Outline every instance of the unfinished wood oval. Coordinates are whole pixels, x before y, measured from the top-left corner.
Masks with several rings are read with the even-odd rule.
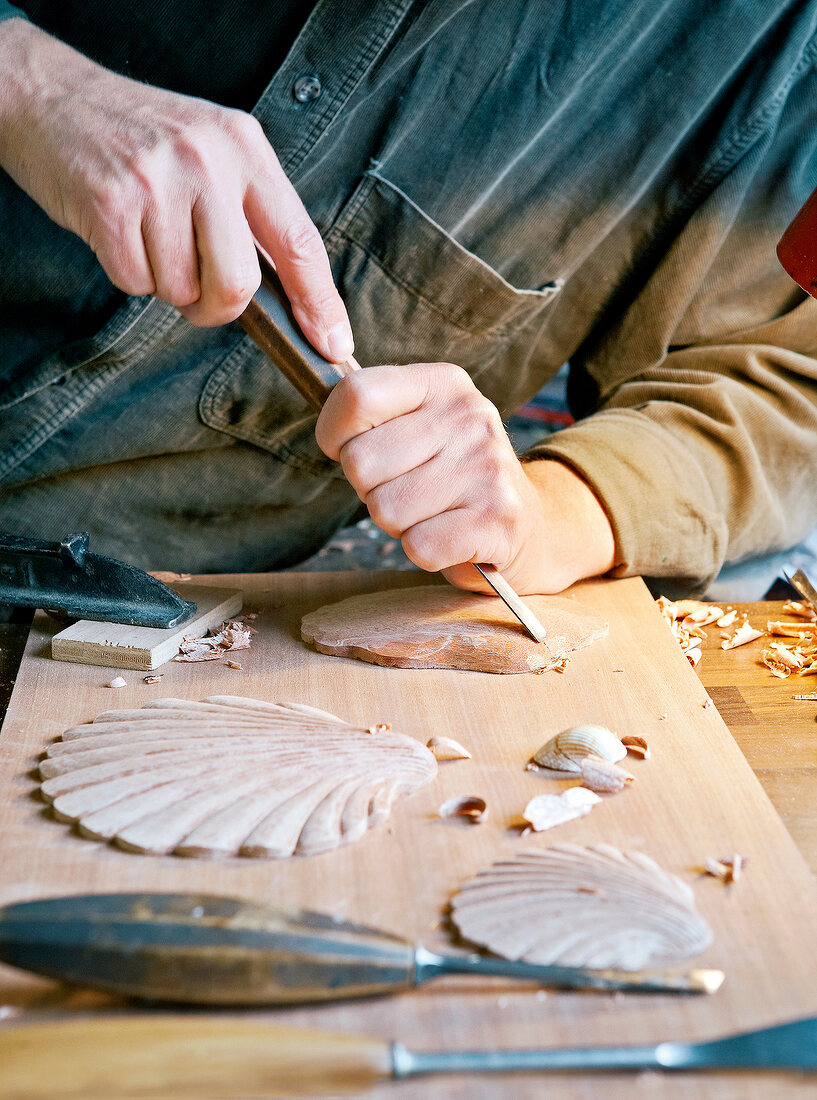
[[[90,723],[69,729],[50,748],[40,766],[41,792],[59,820],[77,824],[82,834],[135,852],[199,857],[240,856],[275,858],[323,852],[361,838],[368,828],[385,822],[396,797],[420,788],[434,778],[438,767],[432,753],[418,742],[382,726],[360,729],[316,708],[230,696],[213,696],[198,702],[169,698],[152,701],[140,709],[106,711]]]
[[[354,658],[389,667],[414,668],[445,668],[498,673],[538,672],[563,667],[568,654],[607,634],[608,623],[573,599],[550,596],[525,596],[525,601],[548,631],[546,642],[537,644],[497,596],[482,596],[439,584],[358,595],[320,608],[302,618],[302,639],[323,653]]]
[[[452,901],[452,918],[462,936],[508,959],[520,959],[533,963],[634,970],[647,966],[678,962],[705,949],[712,941],[711,929],[697,912],[691,887],[640,852],[622,851],[605,844],[585,846],[558,843],[542,851],[521,854],[509,861],[499,861],[467,882]]]

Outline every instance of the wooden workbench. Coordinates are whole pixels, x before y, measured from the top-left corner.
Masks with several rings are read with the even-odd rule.
[[[705,709],[707,688],[814,870],[817,866],[817,755],[812,750],[817,704],[792,702],[793,692],[810,690],[810,679],[779,681],[757,664],[757,645],[723,653],[712,629],[699,670],[702,688],[637,581],[597,582],[578,587],[575,597],[611,616],[611,637],[576,656],[565,676],[507,677],[381,669],[305,652],[297,638],[300,614],[326,600],[383,584],[383,577],[313,577],[219,578],[218,583],[247,585],[246,606],[263,605],[259,637],[237,673],[219,665],[169,665],[159,692],[131,675],[128,688],[112,694],[103,669],[67,665],[58,669],[48,656],[49,622],[38,616],[0,745],[0,785],[7,800],[5,849],[0,845],[0,901],[72,891],[204,889],[293,902],[334,910],[441,948],[448,936],[439,919],[447,897],[467,875],[520,845],[511,821],[539,780],[523,771],[524,758],[563,723],[604,720],[619,732],[627,715],[636,717],[654,748],[654,760],[639,766],[637,786],[582,820],[527,841],[541,846],[560,840],[636,844],[694,885],[701,910],[716,930],[716,943],[695,964],[725,967],[728,983],[716,998],[693,999],[554,994],[492,981],[449,980],[385,1001],[289,1011],[271,1016],[285,1022],[392,1036],[418,1049],[563,1045],[702,1037],[817,1012],[817,968],[810,945],[817,913],[817,887],[712,709]],[[216,691],[312,702],[352,720],[385,721],[422,739],[456,721],[459,729],[443,729],[475,750],[475,761],[443,766],[436,784],[396,808],[391,824],[345,850],[287,863],[232,860],[220,864],[128,855],[77,837],[53,822],[32,797],[31,767],[40,748],[64,728],[111,706],[133,706],[160,694],[198,698]],[[521,1097],[595,1097],[728,1098],[814,1095],[815,1084],[782,1075],[753,1078],[675,1077],[646,1074],[630,1077],[475,1078],[381,1087],[372,1096]],[[0,968],[0,1003],[8,1014],[110,1007],[111,1002]],[[489,799],[490,828],[464,829],[435,821],[435,806],[465,785]],[[745,878],[731,893],[713,880],[694,880],[693,864],[733,843],[751,857]],[[779,615],[779,604],[749,609],[758,626]],[[402,586],[422,579],[404,574],[389,579]]]

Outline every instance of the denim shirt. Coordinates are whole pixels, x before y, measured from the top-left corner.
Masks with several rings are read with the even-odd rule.
[[[774,244],[817,181],[817,0],[632,0],[533,2],[321,0],[253,110],[325,240],[336,282],[349,310],[360,363],[452,361],[466,368],[481,391],[508,415],[569,361],[571,400],[579,421],[533,450],[528,459],[557,458],[575,468],[597,492],[614,524],[620,573],[675,579],[674,591],[702,589],[724,563],[792,545],[817,523],[817,308],[778,267]],[[314,441],[314,415],[237,326],[197,331],[164,302],[125,298],[110,285],[87,247],[54,224],[4,175],[0,185],[0,523],[17,531],[68,521],[81,510],[106,538],[104,514],[117,509],[133,517],[126,533],[132,560],[156,560],[156,539],[162,539],[164,565],[186,568],[258,568],[284,564],[315,549],[357,507],[353,492]],[[318,76],[320,95],[301,103],[292,91],[303,74]],[[190,560],[192,542],[208,546]]]

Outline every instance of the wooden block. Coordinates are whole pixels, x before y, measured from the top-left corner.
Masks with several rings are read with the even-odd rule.
[[[184,585],[176,589],[184,598],[196,602],[197,611],[193,618],[180,626],[167,629],[141,627],[86,620],[78,621],[53,637],[51,648],[52,657],[57,660],[137,670],[153,670],[175,656],[183,639],[189,637],[201,637],[212,627],[236,615],[242,608],[244,594],[239,590],[190,585]]]

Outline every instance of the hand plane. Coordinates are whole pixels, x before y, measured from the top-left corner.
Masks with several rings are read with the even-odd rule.
[[[190,619],[196,611],[196,604],[185,600],[149,574],[129,564],[89,552],[89,533],[82,532],[68,535],[58,542],[0,534],[0,604],[57,611],[73,618],[159,628],[175,627]]]

